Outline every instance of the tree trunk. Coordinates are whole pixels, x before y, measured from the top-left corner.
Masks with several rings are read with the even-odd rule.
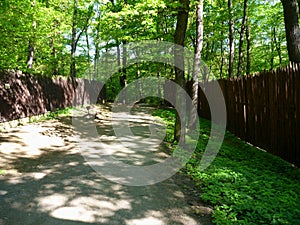
[[[223,73],[224,61],[225,60],[224,57],[224,43],[223,34],[224,36],[223,30],[221,30],[221,34],[222,38],[221,43],[221,50],[220,48],[221,52],[221,58],[220,71],[219,75],[221,79],[223,77]],[[223,24],[224,24],[222,21],[222,26],[223,28]]]
[[[32,69],[33,68],[34,54],[35,49],[34,46],[34,39],[36,28],[36,22],[34,17],[35,17],[34,13],[33,12],[32,25],[32,36],[30,38],[28,46],[28,52],[27,63],[27,67],[28,69]],[[36,1],[32,1],[32,6],[33,11],[35,11]]]
[[[221,58],[220,71],[219,75],[221,79],[223,77],[223,73],[224,61],[224,49],[223,45],[224,41],[222,39],[221,44]]]
[[[73,9],[73,17],[72,26],[71,43],[71,54],[70,71],[70,77],[73,78],[71,79],[76,78],[76,65],[75,61],[76,43],[76,39],[77,17],[78,12],[77,10],[78,4],[78,0],[74,0]]]
[[[161,88],[162,90],[161,85],[161,71],[159,68],[157,73],[158,83],[158,90],[157,88],[158,94],[159,102],[162,103],[162,92]]]
[[[28,69],[32,69],[33,68],[34,52],[34,43],[31,39],[29,42],[28,49],[28,54],[27,63],[27,67]]]
[[[88,29],[87,26],[85,32],[86,36],[87,52],[88,66],[89,80],[92,80],[92,74],[91,61],[90,50],[90,46],[88,33]]]
[[[276,49],[279,59],[280,67],[282,66],[282,56],[281,49],[280,40],[277,41],[276,28],[275,26],[273,29],[273,37]]]
[[[248,4],[248,0],[244,0],[244,5],[243,16],[241,28],[240,34],[239,47],[238,63],[238,67],[237,76],[241,76],[242,75],[243,67],[243,49],[244,37],[246,28],[247,18]]]
[[[98,74],[98,61],[100,57],[100,27],[101,13],[99,8],[97,8],[97,17],[96,36],[94,42],[95,47],[94,64],[94,77],[95,79]]]
[[[233,74],[234,68],[234,48],[235,50],[234,43],[234,28],[233,11],[233,7],[232,0],[228,0],[228,4],[229,18],[229,60],[228,75],[229,77],[233,77],[235,75]]]
[[[200,0],[199,4],[196,7],[196,48],[194,60],[194,68],[192,80],[192,102],[194,107],[192,107],[190,119],[189,124],[189,128],[191,129],[195,129],[197,125],[197,119],[198,115],[197,111],[198,107],[198,85],[199,81],[198,79],[200,72],[201,56],[203,45],[203,0]]]
[[[250,25],[248,24],[246,28],[246,32],[247,48],[247,59],[246,70],[246,74],[250,74],[251,70],[251,42],[250,29]]]
[[[52,63],[51,68],[52,66],[51,72],[53,76],[56,75],[60,74],[59,73],[58,65],[59,65],[57,58],[57,55],[54,41],[54,37],[51,37],[50,40],[51,58],[52,56],[51,65]]]
[[[286,34],[287,47],[288,51],[289,59],[291,62],[300,63],[300,30],[299,32],[298,9],[297,0],[281,0],[282,4],[283,4],[284,14],[284,18]]]
[[[185,96],[182,90],[185,90],[184,66],[184,52],[183,48],[187,27],[188,22],[189,4],[189,0],[180,0],[181,5],[182,4],[178,10],[176,27],[174,39],[175,46],[174,53],[175,76],[175,80],[177,84],[181,87],[176,90],[176,107],[178,111],[176,115],[176,118],[174,134],[174,141],[180,141],[181,143],[185,143],[185,139],[186,127],[185,128],[186,120],[186,101]],[[181,123],[183,126],[182,128]]]
[[[274,51],[275,52],[276,45],[276,41],[273,36],[273,27],[271,27],[271,38],[272,36],[271,41],[271,53],[270,66],[270,70],[273,70],[274,66],[275,55]]]
[[[98,43],[95,43],[95,48],[94,63],[94,78],[96,78],[98,74],[98,63],[100,62],[98,62],[100,55],[100,47]]]
[[[127,78],[127,52],[126,41],[124,41],[122,42],[123,46],[122,63],[122,74],[120,78],[120,84],[123,90],[122,91],[122,98],[121,100],[123,104],[126,104],[126,94]]]

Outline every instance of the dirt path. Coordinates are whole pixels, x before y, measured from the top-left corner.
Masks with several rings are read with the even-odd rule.
[[[127,186],[112,182],[102,177],[90,167],[79,150],[73,136],[70,118],[62,118],[58,120],[54,120],[18,127],[0,134],[0,170],[4,170],[4,174],[0,175],[0,225],[80,225],[103,224],[130,225],[139,224],[143,225],[174,224],[211,224],[210,219],[211,209],[202,205],[198,201],[200,194],[191,181],[183,175],[177,174],[165,181],[154,185],[138,187]],[[166,157],[167,150],[149,153],[134,152],[123,152],[119,150],[115,152],[117,158],[133,164],[139,165],[141,157],[143,163],[158,162]],[[114,136],[108,128],[108,120],[101,118],[99,122],[99,129],[105,129],[106,138]],[[139,134],[144,128],[143,120],[134,122],[133,130]],[[123,155],[132,154],[130,161]]]

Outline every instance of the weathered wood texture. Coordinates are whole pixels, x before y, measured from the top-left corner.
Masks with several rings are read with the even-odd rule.
[[[285,68],[281,68],[275,71],[265,71],[259,74],[252,76],[241,76],[237,78],[224,79],[208,82],[208,86],[213,84],[214,82],[218,82],[223,92],[226,104],[227,112],[227,129],[242,139],[271,153],[277,155],[286,160],[300,167],[300,73],[299,64],[291,64]],[[210,119],[210,110],[203,89],[199,92],[199,112],[200,116]]]
[[[76,93],[74,90],[72,82],[70,79],[57,78],[53,79],[45,77],[35,77],[28,74],[22,74],[22,72],[10,70],[11,71],[2,71],[0,78],[0,122],[4,122],[18,119],[43,114],[47,112],[65,108],[65,107],[86,104],[90,102],[95,103],[96,101],[101,102],[105,101],[105,89],[102,84],[96,81],[90,81],[83,79],[76,79]]]

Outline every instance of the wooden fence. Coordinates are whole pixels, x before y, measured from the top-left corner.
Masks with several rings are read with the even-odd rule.
[[[237,78],[227,79],[221,79],[217,81],[212,81],[205,84],[205,90],[201,90],[199,94],[199,114],[203,117],[210,119],[210,110],[204,92],[209,91],[212,86],[218,82],[222,90],[225,99],[227,111],[227,129],[242,139],[271,153],[277,155],[299,167],[300,165],[300,64],[292,64],[284,68],[273,71],[265,71],[259,74],[252,76],[242,76]]]
[[[92,100],[93,104],[96,100],[99,102],[103,102],[106,98],[105,88],[101,88],[105,85],[97,81],[91,81],[80,78],[76,79],[76,92],[74,89],[71,79],[39,77],[32,76],[29,74],[24,74],[20,71],[8,70],[10,71],[0,71],[0,123],[43,114],[48,111],[54,111],[59,108],[63,108],[70,106],[81,105]]]

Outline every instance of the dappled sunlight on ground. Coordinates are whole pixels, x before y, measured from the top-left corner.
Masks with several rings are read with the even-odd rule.
[[[0,175],[0,224],[9,225],[61,225],[110,224],[127,225],[142,224],[210,224],[210,214],[204,217],[196,216],[188,202],[190,198],[185,190],[180,184],[189,182],[181,175],[177,175],[161,183],[150,186],[135,187],[125,186],[109,181],[100,176],[90,167],[78,149],[73,136],[74,132],[70,127],[70,120],[60,121],[55,120],[23,126],[4,133],[0,133],[0,169],[4,170],[4,174]],[[152,160],[147,159],[151,156],[151,151],[144,154],[135,150],[126,152],[112,147],[115,139],[107,140],[107,148],[114,152],[116,158],[134,163],[140,160],[145,164],[150,162],[155,163],[167,156],[166,152],[156,151]],[[103,132],[107,127],[102,124]]]

